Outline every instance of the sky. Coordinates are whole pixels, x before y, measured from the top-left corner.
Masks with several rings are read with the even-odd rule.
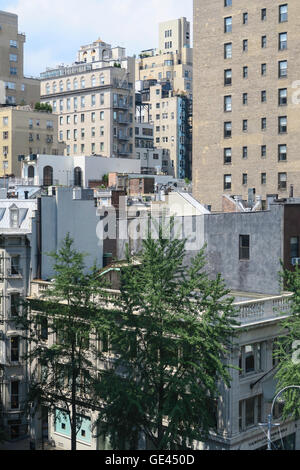
[[[25,57],[25,75],[38,77],[47,67],[52,67],[62,63],[69,64],[75,61],[77,52],[81,45],[89,44],[100,38],[113,46],[121,46],[126,48],[128,55],[138,54],[142,50],[158,47],[158,22],[174,19],[185,16],[192,23],[193,0],[0,0],[0,10],[16,13],[19,17],[19,32],[26,32]]]

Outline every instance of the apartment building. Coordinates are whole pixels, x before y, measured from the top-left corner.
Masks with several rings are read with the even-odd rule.
[[[0,11],[0,104],[17,105],[24,104],[33,105],[40,100],[40,83],[38,79],[24,77],[24,44],[26,40],[25,34],[18,31],[18,16],[4,11]]]
[[[202,0],[194,0],[194,52],[195,58],[193,135],[194,133],[193,162],[194,196],[214,210],[221,210],[221,194],[240,195],[246,200],[250,189],[265,200],[268,194],[277,194],[281,198],[300,195],[299,179],[300,169],[298,158],[298,125],[300,110],[297,90],[300,70],[298,25],[300,12],[298,0],[282,1],[267,0],[263,2],[256,0],[252,2],[229,0],[213,0],[208,3]]]
[[[21,327],[15,321],[15,316],[22,306],[20,301],[30,294],[30,284],[33,279],[52,279],[54,274],[53,261],[46,253],[56,252],[68,232],[71,236],[78,251],[87,253],[84,262],[87,270],[96,262],[101,269],[103,256],[101,240],[97,236],[96,230],[99,220],[96,214],[93,191],[84,189],[77,191],[73,188],[50,187],[49,193],[33,199],[27,199],[7,198],[3,188],[0,194],[0,351],[0,419],[4,424],[7,439],[13,441],[28,435],[29,429],[28,414],[25,408],[25,404],[28,388],[28,365],[22,356],[26,353],[26,344],[23,338]]]
[[[170,81],[173,90],[179,93],[184,92],[192,100],[193,60],[193,49],[191,48],[190,23],[186,18],[180,18],[178,19],[165,22],[159,24],[159,44],[158,49],[153,49],[146,51],[142,51],[136,63],[136,80],[145,80]]]
[[[66,142],[66,155],[101,155],[106,157],[125,158],[135,158],[134,141],[135,105],[134,101],[135,59],[125,56],[125,50],[119,47],[115,48],[99,39],[93,43],[80,48],[76,62],[69,66],[60,66],[54,69],[47,69],[41,76],[41,100],[52,105],[53,113],[59,116],[58,131],[59,139]]]
[[[58,142],[58,116],[47,112],[32,110],[30,106],[6,107],[0,107],[0,176],[14,175],[16,177],[21,177],[21,160],[27,155],[40,154],[63,154],[65,146],[62,142]]]

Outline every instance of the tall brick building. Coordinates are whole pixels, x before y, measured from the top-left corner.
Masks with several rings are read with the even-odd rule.
[[[194,140],[193,159],[194,196],[203,203],[211,206],[212,210],[221,210],[222,194],[240,195],[247,200],[249,189],[255,189],[254,193],[265,199],[268,194],[277,194],[281,199],[292,195],[300,197],[300,166],[299,143],[300,119],[300,93],[299,89],[300,71],[300,0],[279,1],[269,0],[209,0],[194,0],[194,106],[193,129]]]

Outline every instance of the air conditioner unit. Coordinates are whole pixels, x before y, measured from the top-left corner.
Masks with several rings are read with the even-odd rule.
[[[300,265],[300,258],[292,258],[292,264],[293,266]]]

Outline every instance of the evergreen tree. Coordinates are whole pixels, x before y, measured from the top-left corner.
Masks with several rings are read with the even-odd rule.
[[[98,400],[93,393],[97,379],[97,374],[93,359],[94,349],[96,349],[95,332],[100,325],[105,323],[105,316],[103,317],[95,299],[99,293],[99,284],[96,266],[87,275],[84,271],[84,255],[73,248],[73,240],[67,235],[59,251],[50,255],[54,260],[55,278],[41,299],[30,299],[27,312],[19,320],[25,330],[29,349],[27,359],[31,365],[31,375],[28,402],[37,407],[44,405],[54,414],[58,408],[61,412],[60,416],[66,416],[70,419],[72,450],[76,450],[77,434],[82,426],[82,417],[97,407]]]
[[[281,322],[282,329],[280,337],[276,343],[276,349],[275,356],[279,362],[276,376],[277,382],[277,392],[288,386],[296,385],[300,387],[300,268],[296,266],[295,272],[284,270],[281,276],[283,282],[284,288],[288,290],[294,294],[292,298],[290,308],[292,314]],[[286,418],[292,416],[297,420],[300,416],[300,389],[290,389],[283,394],[284,404],[283,417]]]
[[[211,281],[205,271],[205,259],[204,250],[195,256],[189,267],[184,266],[186,240],[171,240],[164,237],[164,229],[160,228],[158,239],[154,239],[150,233],[144,241],[139,266],[128,257],[128,267],[122,271],[120,297],[117,303],[119,314],[118,322],[112,319],[109,339],[110,347],[115,355],[115,360],[110,370],[102,372],[98,392],[104,402],[99,427],[102,434],[109,438],[113,449],[136,449],[138,435],[145,435],[149,446],[159,450],[191,447],[193,441],[206,439],[209,431],[215,428],[215,406],[220,394],[218,386],[221,380],[230,385],[230,367],[226,362],[234,334],[234,327],[237,323],[232,299],[220,276]]]

